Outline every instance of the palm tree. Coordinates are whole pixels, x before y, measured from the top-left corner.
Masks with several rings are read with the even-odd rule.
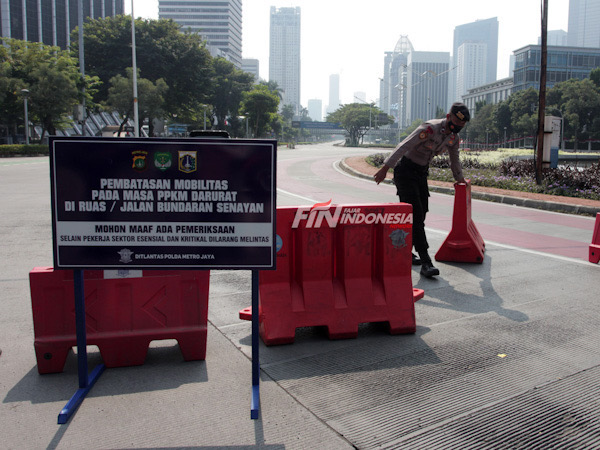
[[[283,100],[283,89],[281,89],[276,81],[272,80],[267,81],[261,80],[259,84],[266,86],[269,90],[270,91],[274,93],[278,96],[279,100]]]

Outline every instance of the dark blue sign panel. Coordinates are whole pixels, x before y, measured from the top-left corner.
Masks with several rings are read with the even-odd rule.
[[[299,121],[293,121],[291,126],[295,128],[312,129],[323,129],[328,130],[332,129],[337,130],[342,130],[343,128],[340,123],[326,122],[321,122]]]
[[[52,137],[50,143],[54,264],[55,268],[74,269],[140,269],[144,268],[275,269],[276,165],[276,141],[268,140],[114,138],[66,138]]]

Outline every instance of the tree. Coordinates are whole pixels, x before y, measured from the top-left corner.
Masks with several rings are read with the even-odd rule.
[[[304,107],[301,107],[299,113],[301,122],[302,121],[312,121],[312,119],[310,119],[308,109]]]
[[[327,122],[339,122],[348,133],[349,137],[348,142],[348,146],[356,147],[365,134],[370,130],[372,125],[374,116],[386,116],[388,120],[379,121],[380,126],[394,121],[391,118],[378,108],[370,104],[354,103],[344,105],[334,112],[327,116]]]
[[[284,141],[291,142],[296,142],[299,135],[299,128],[292,128],[292,122],[295,115],[295,110],[294,105],[290,104],[286,104],[281,108],[280,117],[278,123]]]
[[[165,101],[169,89],[166,83],[162,78],[157,80],[155,83],[145,78],[138,78],[138,95],[139,111],[140,127],[146,120],[148,123],[150,136],[154,136],[154,124],[153,119],[163,117]]]
[[[108,95],[107,101],[103,102],[103,106],[108,110],[113,110],[117,112],[122,119],[117,135],[120,136],[124,126],[133,114],[133,102],[132,79],[132,69],[127,79],[121,75],[117,75],[111,78],[109,82]]]
[[[509,134],[515,134],[518,136],[530,136],[536,134],[538,117],[536,109],[539,101],[539,94],[534,88],[529,88],[512,94],[508,99],[508,104],[511,116],[511,119],[507,130]]]
[[[600,122],[598,118],[600,115],[600,88],[590,79],[578,80],[572,79],[556,84],[553,88],[548,91],[547,98],[548,110],[563,118],[564,139],[568,140],[572,138],[575,142],[575,149],[577,149],[577,143],[580,138],[585,137],[593,138],[600,136]]]
[[[11,39],[2,39],[3,43],[0,52],[0,63],[3,79],[1,84],[8,89],[0,99],[3,105],[2,116],[6,118],[10,113],[17,113],[16,118],[22,115],[18,112],[22,104],[21,89],[29,89],[29,99],[28,103],[29,115],[31,121],[42,125],[42,139],[47,132],[53,134],[66,122],[68,114],[72,113],[74,106],[81,101],[81,90],[77,88],[83,85],[77,66],[77,62],[66,52],[57,47],[48,46],[41,43],[23,41]]]
[[[176,114],[180,117],[190,116],[202,111],[202,105],[209,103],[210,87],[212,76],[212,58],[199,35],[191,33],[182,33],[176,23],[171,20],[151,20],[135,19],[137,66],[145,78],[155,83],[162,78],[170,90],[163,109],[171,115]],[[105,101],[108,97],[109,82],[112,77],[125,72],[126,68],[132,66],[131,35],[131,19],[127,16],[117,16],[87,21],[84,27],[84,41],[86,73],[97,75],[104,84],[97,97],[98,101]],[[78,31],[76,28],[71,37],[73,55],[78,55]]]
[[[490,125],[493,121],[494,105],[490,105],[483,103],[476,108],[477,113],[468,123],[466,130],[471,140],[476,140],[480,142],[489,142],[490,132],[491,132],[493,136],[498,134],[494,129],[490,129]]]
[[[401,141],[407,137],[424,122],[423,121],[422,119],[415,119],[411,124],[411,125],[406,128],[402,133],[400,136],[400,141]]]
[[[281,89],[276,81],[272,80],[267,81],[261,80],[259,84],[267,87],[269,91],[270,91],[276,95],[280,102],[283,98],[283,90]]]
[[[8,48],[4,46],[0,46],[0,123],[4,129],[4,135],[16,135],[18,119],[23,117],[24,112],[23,105],[23,100],[21,92],[27,85],[23,79],[12,76],[12,68],[8,56]]]
[[[155,83],[139,76],[140,71],[138,69],[138,108],[140,127],[146,118],[149,124],[150,135],[153,135],[153,118],[157,118],[162,116],[162,110],[164,103],[164,98],[169,88],[161,78]],[[111,78],[108,93],[108,98],[104,105],[107,110],[116,110],[123,119],[119,129],[119,136],[122,131],[123,127],[133,114],[133,68],[127,68],[127,78],[120,75]]]
[[[56,134],[56,129],[69,123],[68,115],[72,113],[74,106],[79,102],[79,91],[76,84],[77,77],[57,65],[45,63],[32,70],[31,77],[29,109],[33,118],[42,125],[42,141],[46,132],[52,135]]]
[[[594,83],[597,88],[600,88],[600,68],[594,68],[590,73],[590,80]]]
[[[600,114],[600,92],[597,86],[588,78],[583,80],[567,80],[561,88],[564,90],[563,97],[564,103],[564,117],[570,131],[575,141],[575,149],[577,149],[577,143],[580,137],[590,137],[599,132],[597,118]]]
[[[255,86],[251,91],[247,91],[242,94],[242,100],[241,109],[247,113],[254,132],[254,137],[260,137],[264,135],[271,121],[277,118],[276,114],[279,104],[279,99],[276,94],[270,91],[267,86],[259,84]]]
[[[295,110],[294,106],[290,104],[287,104],[282,107],[281,113],[280,113],[284,121],[288,126],[292,124],[291,123],[295,114]]]
[[[239,70],[230,62],[222,58],[216,58],[213,62],[213,75],[212,92],[209,99],[212,103],[212,111],[218,122],[219,128],[224,129],[228,116],[230,122],[236,122],[242,99],[243,92],[248,91],[252,88],[254,78],[252,74]]]
[[[497,104],[492,112],[490,128],[494,130],[498,137],[498,141],[500,141],[500,137],[503,135],[505,129],[508,135],[512,135],[512,129],[511,114],[510,107],[508,99]]]

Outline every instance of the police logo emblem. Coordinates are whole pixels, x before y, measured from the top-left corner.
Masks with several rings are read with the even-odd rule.
[[[140,172],[145,170],[147,168],[146,165],[146,159],[148,152],[144,151],[133,151],[132,154],[132,168],[135,170]]]
[[[179,151],[179,171],[186,173],[191,173],[197,170],[197,151]]]
[[[407,232],[401,229],[397,229],[392,232],[389,236],[392,242],[393,247],[398,249],[403,248],[407,246],[406,242],[406,238],[409,234]]]
[[[157,168],[162,171],[165,171],[172,166],[172,161],[171,154],[167,152],[156,152],[154,155],[154,163]]]
[[[427,133],[424,131],[423,131],[419,134],[419,138],[423,140],[424,139],[427,137]]]
[[[116,253],[120,254],[120,258],[119,262],[126,263],[130,263],[132,260],[131,256],[134,255],[132,251],[128,249],[123,249]]]

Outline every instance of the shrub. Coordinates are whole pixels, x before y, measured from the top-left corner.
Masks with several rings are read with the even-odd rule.
[[[366,159],[367,162],[375,167],[379,168],[382,166],[384,161],[387,156],[381,153],[377,153],[369,156]]]
[[[45,156],[49,155],[49,150],[48,145],[37,145],[33,144],[29,145],[18,145],[15,144],[11,145],[0,145],[0,157],[32,156]]]
[[[472,185],[491,187],[502,189],[540,193],[600,200],[600,163],[582,169],[565,165],[555,169],[543,169],[542,174],[543,179],[541,185],[536,184],[536,175],[535,162],[533,158],[504,160],[499,164],[491,162],[483,163],[476,158],[467,156],[461,159],[465,177],[471,180]],[[450,165],[448,156],[434,158],[430,166],[429,177],[433,180],[453,182],[454,180],[450,170]],[[386,155],[382,154],[374,154],[367,158],[368,163],[380,168]]]
[[[471,156],[463,156],[461,153],[460,159],[463,169],[496,169],[497,165],[493,163],[488,162],[488,163],[480,161],[477,157]],[[450,168],[450,160],[447,155],[439,156],[434,158],[429,167],[446,168]]]

